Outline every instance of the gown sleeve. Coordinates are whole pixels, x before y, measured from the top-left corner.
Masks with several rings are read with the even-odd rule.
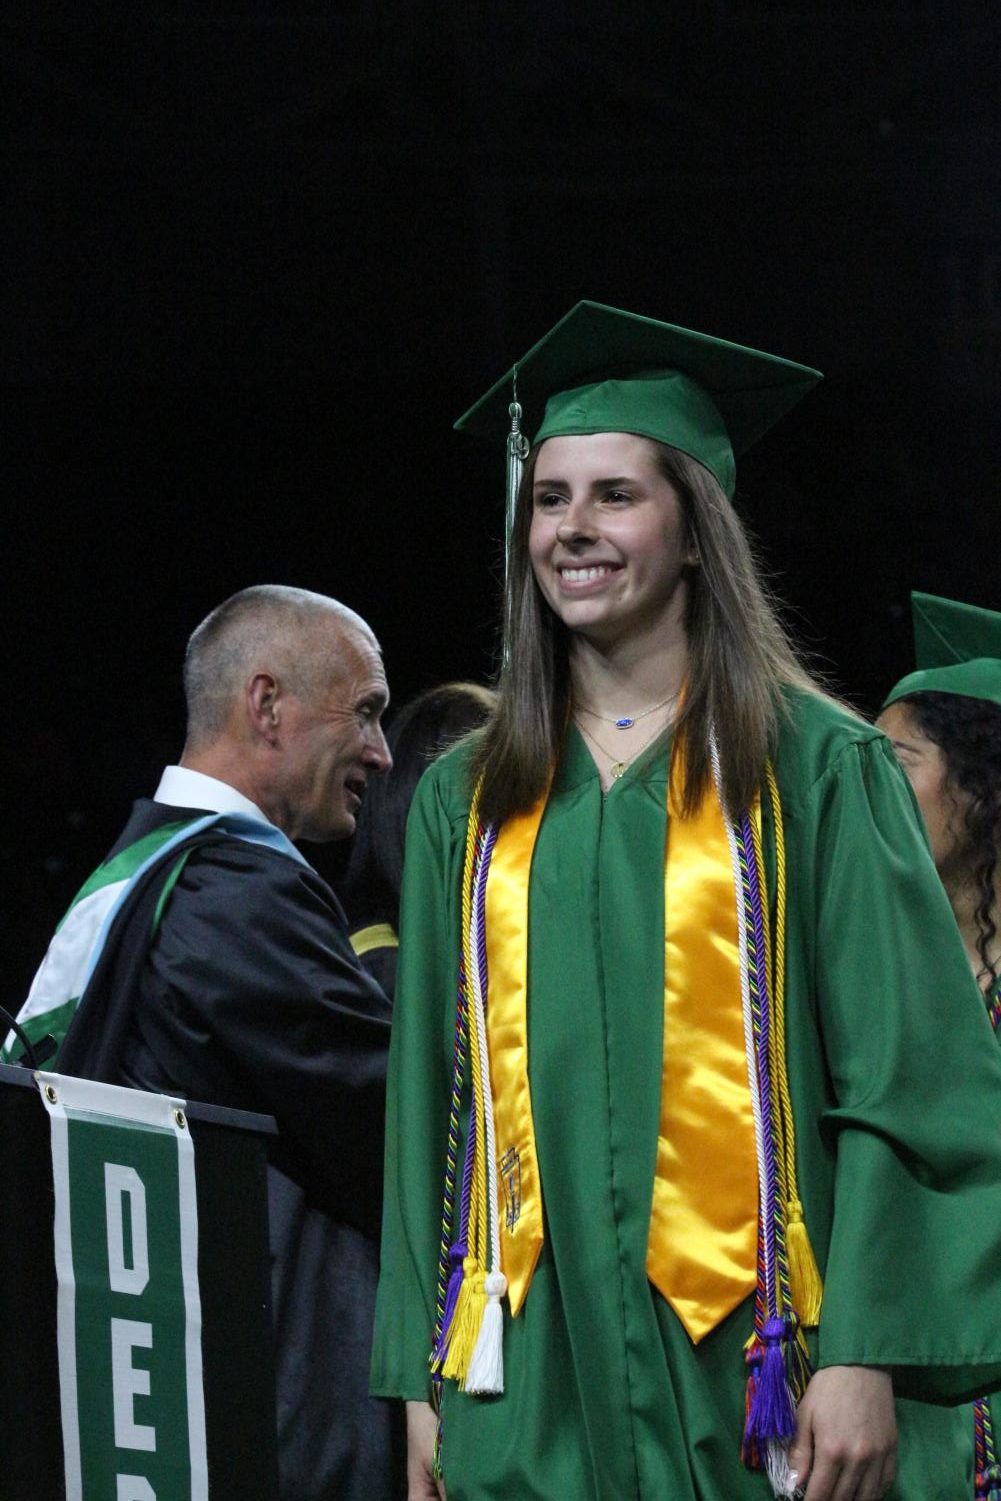
[[[428,1363],[435,1315],[435,1291],[447,1133],[447,1103],[450,1091],[449,1065],[457,973],[458,873],[454,865],[452,827],[440,796],[439,762],[420,783],[409,817],[402,898],[399,962],[390,1054],[386,1128],[385,1186],[381,1260],[371,1377],[372,1394],[428,1401],[430,1388]]]
[[[375,1237],[381,1210],[380,1168],[391,1007],[376,985],[360,968],[348,941],[346,922],[334,897],[315,873],[287,857],[232,839],[200,851],[184,866],[149,954],[122,1059],[121,1075],[136,1088],[177,1088],[191,1098],[273,1114],[280,1130],[273,1152],[275,1164],[305,1187],[319,1208]]]
[[[897,1395],[953,1403],[1001,1384],[1001,1051],[991,1046],[990,1027],[907,786],[882,738],[848,746],[810,793],[809,822],[816,836],[812,873],[816,911],[815,980],[818,1024],[829,1076],[828,1102],[818,1123],[834,1154],[833,1214],[819,1340],[819,1364],[877,1364],[892,1368]]]

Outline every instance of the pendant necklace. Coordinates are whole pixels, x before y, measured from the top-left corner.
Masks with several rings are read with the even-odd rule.
[[[654,740],[665,729],[666,725],[658,725],[650,736],[632,754],[629,760],[623,760],[607,750],[574,714],[574,721],[584,737],[610,761],[610,774],[613,780],[621,779],[631,762],[637,758]],[[665,700],[664,704],[655,707],[662,708],[672,700]],[[646,714],[637,717],[646,717]]]
[[[618,730],[625,730],[633,727],[636,723],[672,703],[678,698],[677,692],[670,695],[660,702],[634,715],[608,716],[586,706],[578,704],[577,709],[579,713],[583,713],[607,723],[614,725]]]

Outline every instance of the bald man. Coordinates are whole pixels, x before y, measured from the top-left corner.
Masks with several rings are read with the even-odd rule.
[[[61,1072],[275,1115],[279,1130],[270,1177],[281,1501],[380,1501],[396,1494],[390,1411],[367,1397],[367,1365],[376,1272],[389,1004],[356,961],[339,901],[291,841],[329,841],[350,836],[369,781],[392,764],[380,722],[389,696],[378,643],[364,620],[334,600],[299,589],[262,585],[241,591],[214,610],[190,638],[184,666],[188,732],[179,764],[165,769],[154,798],[138,800],[120,838],[63,921],[19,1018],[31,1036],[66,1033],[54,1065]],[[87,950],[92,974],[80,997],[67,982],[67,950],[103,922],[102,898],[114,917],[101,951]]]

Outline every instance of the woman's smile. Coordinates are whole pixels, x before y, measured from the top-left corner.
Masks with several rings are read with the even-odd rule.
[[[621,572],[622,565],[603,562],[599,564],[590,564],[578,563],[557,565],[555,570],[564,593],[577,597],[586,593],[599,592],[617,573]]]
[[[683,620],[687,591],[686,568],[693,560],[693,545],[678,493],[659,468],[656,447],[650,440],[624,432],[554,437],[541,445],[535,468],[529,550],[536,581],[548,605],[570,630],[604,643]]]

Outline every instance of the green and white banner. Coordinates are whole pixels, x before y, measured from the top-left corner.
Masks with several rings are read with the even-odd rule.
[[[50,1119],[55,1203],[55,1259],[58,1282],[58,1341],[66,1501],[207,1501],[208,1491],[201,1352],[201,1315],[197,1268],[198,1236],[194,1152],[182,1101],[40,1072],[35,1077]]]

